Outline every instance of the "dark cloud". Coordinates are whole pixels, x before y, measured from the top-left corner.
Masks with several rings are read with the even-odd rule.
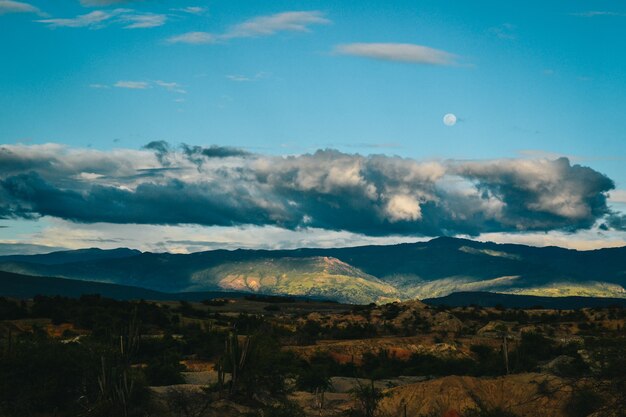
[[[626,215],[621,213],[611,212],[611,214],[606,218],[606,222],[599,227],[603,230],[609,230],[626,231]]]
[[[95,185],[85,192],[60,189],[47,182],[34,171],[5,179],[0,184],[13,198],[21,204],[15,215],[23,217],[23,213],[31,213],[35,215],[47,215],[84,223],[97,222],[152,224],[182,224],[186,223],[228,226],[238,224],[280,224],[280,218],[265,210],[245,188],[236,186],[226,189],[216,184],[190,184],[177,180],[171,180],[162,184],[142,183],[132,191],[108,186]]]
[[[228,147],[213,145],[207,148],[196,146],[183,145],[184,152],[188,155],[201,155],[208,158],[215,158],[238,157],[242,157],[250,155],[250,153],[241,149],[233,147]]]
[[[33,217],[48,215],[79,222],[139,223],[144,224],[273,225],[289,229],[309,227],[356,232],[371,235],[441,235],[560,230],[572,231],[589,228],[600,219],[610,214],[606,204],[606,192],[614,188],[613,181],[590,168],[572,164],[565,158],[550,160],[515,159],[473,162],[459,161],[441,161],[420,162],[410,159],[380,155],[364,156],[326,150],[298,156],[280,157],[254,154],[232,147],[204,147],[184,145],[177,149],[165,142],[151,142],[142,151],[118,150],[107,152],[56,147],[0,146],[0,217]]]
[[[170,162],[166,159],[171,150],[169,143],[161,140],[162,141],[153,141],[144,146],[144,149],[150,150],[154,152],[158,159],[163,165],[168,166]]]

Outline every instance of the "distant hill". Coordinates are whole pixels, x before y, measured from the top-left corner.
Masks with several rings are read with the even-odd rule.
[[[46,254],[26,255],[12,255],[0,256],[0,263],[9,262],[21,262],[48,265],[57,265],[78,262],[85,262],[101,260],[125,258],[141,254],[141,251],[125,248],[121,248],[109,250],[105,250],[97,248],[84,249],[65,251],[58,251]]]
[[[457,292],[443,297],[426,299],[422,300],[425,304],[436,306],[460,307],[474,305],[484,307],[491,307],[502,306],[508,308],[522,308],[527,309],[534,308],[557,309],[567,309],[596,308],[614,306],[626,307],[626,299],[620,298],[580,297],[581,296],[558,297],[533,296],[504,294],[484,292]]]
[[[500,244],[444,237],[425,242],[384,246],[367,246],[346,248],[279,250],[218,250],[189,254],[145,253],[124,249],[110,251],[86,250],[43,255],[0,257],[0,270],[36,276],[54,276],[135,286],[163,292],[232,290],[275,294],[317,296],[355,303],[382,301],[393,299],[434,298],[457,292],[480,291],[529,295],[614,297],[626,298],[626,247],[585,251],[570,250],[556,247],[534,247],[522,245]]]
[[[30,276],[0,271],[0,297],[5,297],[23,299],[31,298],[37,295],[54,296],[62,296],[76,298],[86,294],[99,294],[104,297],[120,300],[174,300],[199,301],[217,298],[242,298],[249,294],[242,292],[204,292],[166,293],[137,287],[96,282],[49,277]]]

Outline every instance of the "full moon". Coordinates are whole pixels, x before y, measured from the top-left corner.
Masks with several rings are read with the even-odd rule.
[[[455,125],[457,121],[457,117],[453,114],[451,113],[447,113],[449,114],[444,115],[443,119],[443,123],[447,126],[453,126]]]

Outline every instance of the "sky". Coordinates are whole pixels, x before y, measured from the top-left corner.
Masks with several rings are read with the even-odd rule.
[[[626,5],[613,1],[496,2],[492,1],[183,1],[66,0],[62,2],[0,0],[0,253],[39,252],[61,248],[124,246],[153,251],[189,252],[219,248],[281,248],[409,242],[444,235],[496,241],[587,249],[626,245]]]

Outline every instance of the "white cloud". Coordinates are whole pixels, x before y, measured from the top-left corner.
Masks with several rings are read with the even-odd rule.
[[[315,228],[308,228],[304,230],[286,230],[275,226],[209,227],[190,225],[171,226],[151,225],[121,225],[105,223],[86,224],[70,222],[56,218],[47,217],[39,221],[45,225],[38,233],[21,235],[19,241],[14,239],[9,243],[23,243],[76,249],[96,246],[102,248],[128,247],[145,251],[159,252],[188,253],[216,249],[236,249],[240,248],[257,249],[292,249],[304,247],[344,247],[374,244],[380,245],[430,240],[425,238],[393,236],[389,237],[373,237],[342,231],[331,231]]]
[[[184,89],[182,87],[179,83],[173,82],[167,82],[159,80],[158,79],[155,83],[155,84],[166,89],[167,90],[172,92],[184,94],[188,92]]]
[[[105,22],[111,19],[122,12],[123,9],[119,9],[112,11],[95,11],[82,15],[77,16],[73,18],[55,18],[38,20],[38,22],[46,24],[51,28],[64,27],[70,27],[75,28],[84,27],[97,28],[104,27]]]
[[[609,236],[598,233],[597,230],[582,230],[575,233],[568,233],[556,231],[552,231],[545,233],[526,233],[522,234],[502,233],[485,233],[473,238],[469,238],[481,241],[490,241],[498,243],[505,243],[520,244],[543,247],[550,246],[557,246],[565,248],[580,250],[591,250],[612,247],[621,247],[626,246],[626,233],[617,232]]]
[[[226,78],[232,81],[239,82],[247,82],[256,81],[265,78],[267,78],[268,74],[264,72],[260,72],[252,76],[247,76],[238,74],[234,74],[226,75]]]
[[[309,26],[317,24],[329,24],[330,20],[326,19],[321,11],[290,11],[266,16],[261,16],[250,19],[234,26],[222,36],[224,39],[232,38],[255,37],[272,35],[281,31],[295,31],[304,32],[309,31]]]
[[[309,26],[332,23],[319,11],[289,11],[270,15],[257,17],[247,20],[232,27],[224,33],[220,34],[214,34],[206,32],[190,32],[174,36],[167,39],[167,43],[208,44],[224,40],[239,38],[257,37],[274,35],[279,32],[289,31],[294,32],[306,32],[310,31]]]
[[[182,85],[176,82],[169,82],[158,80],[151,82],[145,81],[121,80],[111,85],[95,83],[89,85],[90,88],[99,89],[108,89],[112,87],[140,90],[148,89],[154,87],[160,87],[170,92],[181,94],[186,94],[187,92]]]
[[[190,7],[176,8],[170,10],[175,11],[182,12],[197,15],[204,14],[207,10],[208,9],[204,7],[194,6],[188,6]]]
[[[407,195],[395,195],[390,198],[385,209],[391,221],[413,221],[421,219],[421,208],[418,200],[411,196]]]
[[[129,24],[124,28],[129,29],[149,28],[161,26],[165,24],[167,20],[167,16],[162,14],[155,14],[150,13],[146,14],[140,14],[128,15],[124,16],[122,20],[127,21]]]
[[[610,11],[587,11],[585,12],[571,13],[572,16],[583,17],[589,18],[603,16],[622,16],[620,17],[626,16],[626,14],[625,13],[621,13]]]
[[[610,196],[609,201],[610,203],[625,204],[626,204],[626,190],[615,190],[610,192]]]
[[[129,2],[129,0],[80,0],[81,5],[87,7],[94,7],[107,6],[115,4],[124,3]]]
[[[140,81],[124,81],[122,80],[115,83],[114,87],[130,89],[146,89],[150,88],[150,86],[148,82]]]
[[[0,0],[0,15],[12,13],[41,13],[39,9],[32,5],[27,3],[9,0]]]
[[[214,35],[206,32],[190,32],[179,35],[173,36],[167,39],[167,42],[172,44],[176,43],[197,44],[206,44],[215,43],[217,39]]]
[[[46,24],[52,28],[62,27],[100,29],[115,23],[125,25],[124,28],[129,29],[137,29],[157,27],[165,24],[167,20],[167,16],[162,14],[144,13],[140,13],[130,9],[119,8],[112,10],[96,10],[89,13],[77,16],[73,18],[54,18],[37,20],[38,22]]]
[[[343,55],[351,55],[381,60],[433,65],[455,65],[457,57],[453,54],[421,45],[401,43],[353,43],[339,45],[335,47],[334,52]]]

